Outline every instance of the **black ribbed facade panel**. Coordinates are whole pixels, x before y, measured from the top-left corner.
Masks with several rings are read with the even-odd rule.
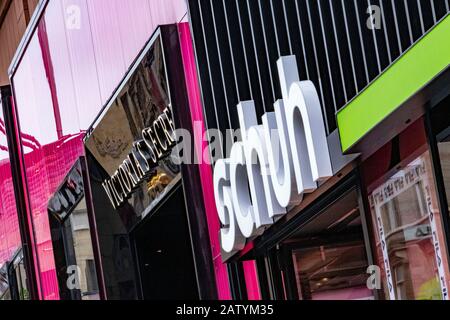
[[[324,121],[329,134],[336,129],[336,112],[343,107],[396,60],[449,12],[449,0],[188,0],[191,21],[207,124],[208,128],[216,128],[225,133],[227,129],[237,129],[239,125],[236,106],[240,101],[254,100],[259,119],[266,112],[273,110],[273,103],[281,97],[276,63],[280,56],[296,55],[301,80],[310,80],[316,85],[324,113]],[[370,28],[370,21],[374,21],[379,28]]]

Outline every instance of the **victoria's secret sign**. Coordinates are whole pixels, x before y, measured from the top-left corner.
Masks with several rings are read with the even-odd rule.
[[[175,132],[175,128],[170,107],[167,107],[164,111],[153,123],[151,127],[145,128],[142,132],[142,139],[138,141],[134,142],[132,150],[111,178],[105,180],[102,184],[114,208],[118,208],[128,200],[132,194],[152,173],[154,168],[158,166],[158,162],[169,154],[176,143]]]

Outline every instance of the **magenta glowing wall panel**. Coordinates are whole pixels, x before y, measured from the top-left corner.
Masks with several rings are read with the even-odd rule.
[[[21,243],[19,227],[18,222],[16,201],[15,200],[11,169],[8,147],[6,135],[3,111],[0,104],[0,268],[10,261],[20,247]]]
[[[49,2],[12,78],[22,141],[30,211],[35,238],[41,294],[42,299],[59,299],[58,287],[47,213],[47,203],[75,161],[83,152],[82,137],[112,93],[141,49],[157,27],[162,24],[176,23],[185,19],[187,8],[184,0],[62,0]],[[17,228],[12,224],[10,228]]]
[[[200,129],[193,132],[198,134],[198,136],[194,136],[196,149],[197,158],[202,159],[204,154],[204,150],[208,149],[207,142],[203,138],[206,134],[206,127],[204,118],[196,66],[193,44],[188,23],[180,23],[178,26],[185,75],[193,127]],[[218,292],[218,298],[222,300],[230,300],[231,296],[226,265],[222,262],[219,238],[220,225],[214,198],[212,168],[210,164],[203,162],[199,167],[202,189],[210,240],[217,286]]]

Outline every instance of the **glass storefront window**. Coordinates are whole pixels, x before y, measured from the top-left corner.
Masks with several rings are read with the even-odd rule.
[[[4,265],[4,266],[0,268],[0,300],[11,300],[9,286],[9,281],[8,276],[7,265]]]
[[[364,212],[360,206],[361,199],[359,190],[355,183],[356,176],[349,175],[324,198],[315,203],[315,207],[302,212],[305,219],[287,236],[280,241],[275,238],[276,244],[266,255],[258,257],[258,272],[263,295],[267,290],[267,298],[278,300],[371,300],[375,299],[373,288],[367,284],[369,277],[368,270],[371,259],[364,236],[365,228],[361,217]]]
[[[94,261],[95,261],[88,211],[87,202],[84,192],[84,168],[83,170],[84,158],[77,161],[68,174],[58,190],[50,200],[48,206],[49,217],[52,233],[52,239],[55,263],[58,276],[59,286],[59,295],[62,300],[100,300],[100,295],[97,274]]]
[[[303,249],[293,251],[294,266],[296,271],[297,288],[303,288],[299,294],[308,295],[303,299],[314,300],[346,300],[373,299],[372,293],[367,287],[367,261],[364,244],[360,241],[352,243],[345,243],[337,245],[329,245]]]
[[[447,201],[450,201],[450,134],[449,136],[441,140],[438,144],[439,153],[440,161],[442,169],[442,173],[443,175]]]
[[[24,263],[23,258],[23,256],[20,256],[20,259],[15,266],[14,272],[17,283],[17,287],[19,292],[19,299],[22,300],[30,300],[30,297],[29,292],[27,286],[27,281]]]
[[[4,265],[0,270],[0,300],[30,300],[30,295],[27,284],[27,280],[22,249],[19,249],[15,256],[11,262]]]
[[[383,276],[386,299],[417,300],[442,300],[446,294],[448,271],[438,202],[436,194],[431,161],[429,151],[425,151],[406,165],[397,167],[394,172],[381,181],[369,195],[373,224],[376,228],[376,239],[378,255],[378,264],[383,270]]]
[[[71,233],[65,237],[73,242],[74,258],[78,267],[79,279],[79,286],[82,300],[100,300],[99,291],[95,266],[94,263],[94,256],[90,232],[88,216],[85,200],[83,199],[74,210],[71,214],[69,219],[66,220],[65,225],[65,231]]]
[[[84,196],[71,211],[65,220],[61,222],[55,219],[53,215],[50,216],[52,226],[53,240],[55,258],[58,274],[60,278],[60,295],[62,299],[73,300],[98,300],[100,299],[98,282],[91,236],[91,232],[88,217],[88,211],[86,207],[86,201]]]

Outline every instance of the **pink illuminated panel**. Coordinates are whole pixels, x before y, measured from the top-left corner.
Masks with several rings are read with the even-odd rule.
[[[216,207],[214,199],[212,169],[210,165],[204,162],[199,165],[200,176],[203,192],[203,198],[206,211],[210,240],[219,299],[224,300],[230,300],[231,296],[226,265],[222,261],[220,245],[218,236],[220,228]],[[205,135],[206,129],[200,95],[199,84],[196,70],[194,53],[191,36],[188,23],[179,23],[180,44],[181,48],[189,100],[192,120],[193,124],[193,128],[200,126],[199,130],[193,131],[201,134],[194,137],[195,141],[200,142],[196,144],[197,148],[196,152],[199,158],[203,158],[203,151],[208,148],[207,144],[202,137]],[[256,286],[259,285],[254,282],[250,284]]]
[[[179,22],[184,18],[187,10],[184,0],[63,0],[50,1],[42,17],[12,78],[21,132],[27,185],[38,260],[42,298],[47,299],[59,299],[59,293],[48,220],[47,205],[49,200],[78,157],[83,153],[82,137],[111,95],[132,62],[158,25]],[[0,239],[0,249],[4,244]],[[9,228],[15,228],[12,224]]]
[[[247,295],[249,300],[260,300],[262,299],[260,291],[258,276],[257,270],[256,261],[245,261],[241,263],[243,264],[243,266],[245,279],[247,290]]]
[[[19,248],[21,243],[18,222],[12,177],[7,141],[5,133],[5,125],[3,112],[0,104],[0,268],[7,262],[11,260]]]

